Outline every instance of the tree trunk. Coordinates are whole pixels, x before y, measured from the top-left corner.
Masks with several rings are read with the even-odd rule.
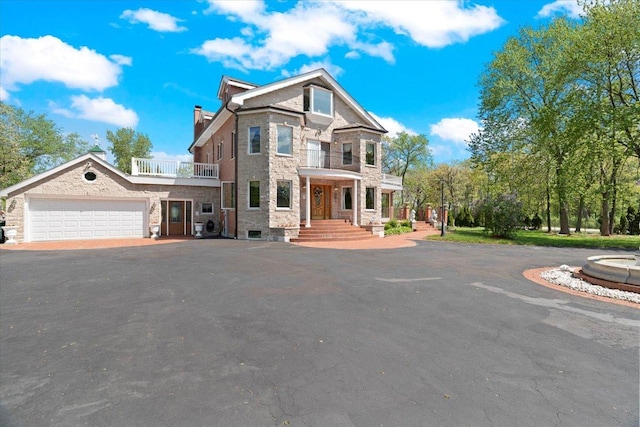
[[[570,235],[569,214],[568,203],[563,200],[560,205],[560,230],[559,234]]]
[[[579,199],[579,203],[577,211],[577,215],[576,226],[575,232],[577,233],[581,232],[582,220],[584,208],[584,195],[580,195]]]
[[[602,193],[601,210],[602,222],[601,220],[600,232],[601,236],[610,236],[609,217],[609,193],[607,192]]]
[[[551,228],[551,218],[550,197],[550,189],[548,184],[547,183],[546,190],[546,208],[547,230],[548,233],[551,233],[552,229]]]
[[[610,218],[609,231],[610,234],[614,234],[613,233],[615,222],[615,215],[617,203],[617,188],[616,184],[617,184],[615,177],[613,180],[613,190],[611,208],[611,212],[609,218]]]

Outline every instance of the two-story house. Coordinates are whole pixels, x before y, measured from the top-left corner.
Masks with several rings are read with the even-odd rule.
[[[299,227],[311,228],[317,220],[338,219],[347,220],[355,227],[377,223],[389,215],[393,192],[402,188],[395,176],[387,180],[381,169],[381,137],[387,131],[324,70],[320,69],[262,86],[226,77],[222,78],[218,92],[222,105],[216,113],[209,113],[196,106],[194,114],[194,142],[189,148],[196,162],[208,163],[212,161],[218,164],[221,183],[221,217],[223,234],[240,238],[271,239],[285,239],[297,236]]]
[[[92,152],[1,191],[0,196],[6,199],[7,224],[18,226],[18,241],[32,241],[132,237],[149,237],[150,229],[159,229],[161,236],[192,235],[197,225],[204,224],[204,234],[218,234],[233,238],[288,241],[307,229],[317,227],[329,220],[338,220],[351,226],[377,232],[376,226],[392,216],[393,192],[402,189],[400,178],[383,174],[381,167],[381,137],[387,131],[365,110],[323,68],[262,86],[226,77],[222,79],[217,93],[222,105],[214,114],[196,106],[194,113],[194,139],[189,148],[194,162],[179,162],[132,158],[132,175],[123,173],[107,162],[105,152]]]

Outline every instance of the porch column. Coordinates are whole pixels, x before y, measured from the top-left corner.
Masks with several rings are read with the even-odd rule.
[[[354,179],[353,184],[353,199],[352,203],[353,211],[353,220],[352,222],[353,226],[358,226],[358,222],[357,218],[358,212],[358,180]]]
[[[311,196],[310,185],[310,178],[308,175],[306,178],[306,188],[305,192],[306,202],[306,215],[305,228],[307,228],[311,227],[311,199],[310,194]]]

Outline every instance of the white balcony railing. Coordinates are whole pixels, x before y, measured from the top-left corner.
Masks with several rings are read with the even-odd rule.
[[[137,176],[153,176],[177,178],[195,178],[218,179],[218,165],[205,163],[186,162],[167,160],[132,158],[132,175]]]
[[[383,183],[386,183],[394,185],[402,186],[402,177],[388,174],[384,173],[383,176]]]

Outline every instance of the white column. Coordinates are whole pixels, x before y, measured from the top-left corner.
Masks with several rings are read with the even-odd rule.
[[[306,215],[305,228],[307,228],[311,227],[311,199],[310,182],[310,178],[308,175],[306,178]]]
[[[352,205],[353,211],[353,220],[352,222],[353,226],[358,226],[358,222],[357,218],[358,214],[358,180],[354,179],[353,184],[353,201]]]

